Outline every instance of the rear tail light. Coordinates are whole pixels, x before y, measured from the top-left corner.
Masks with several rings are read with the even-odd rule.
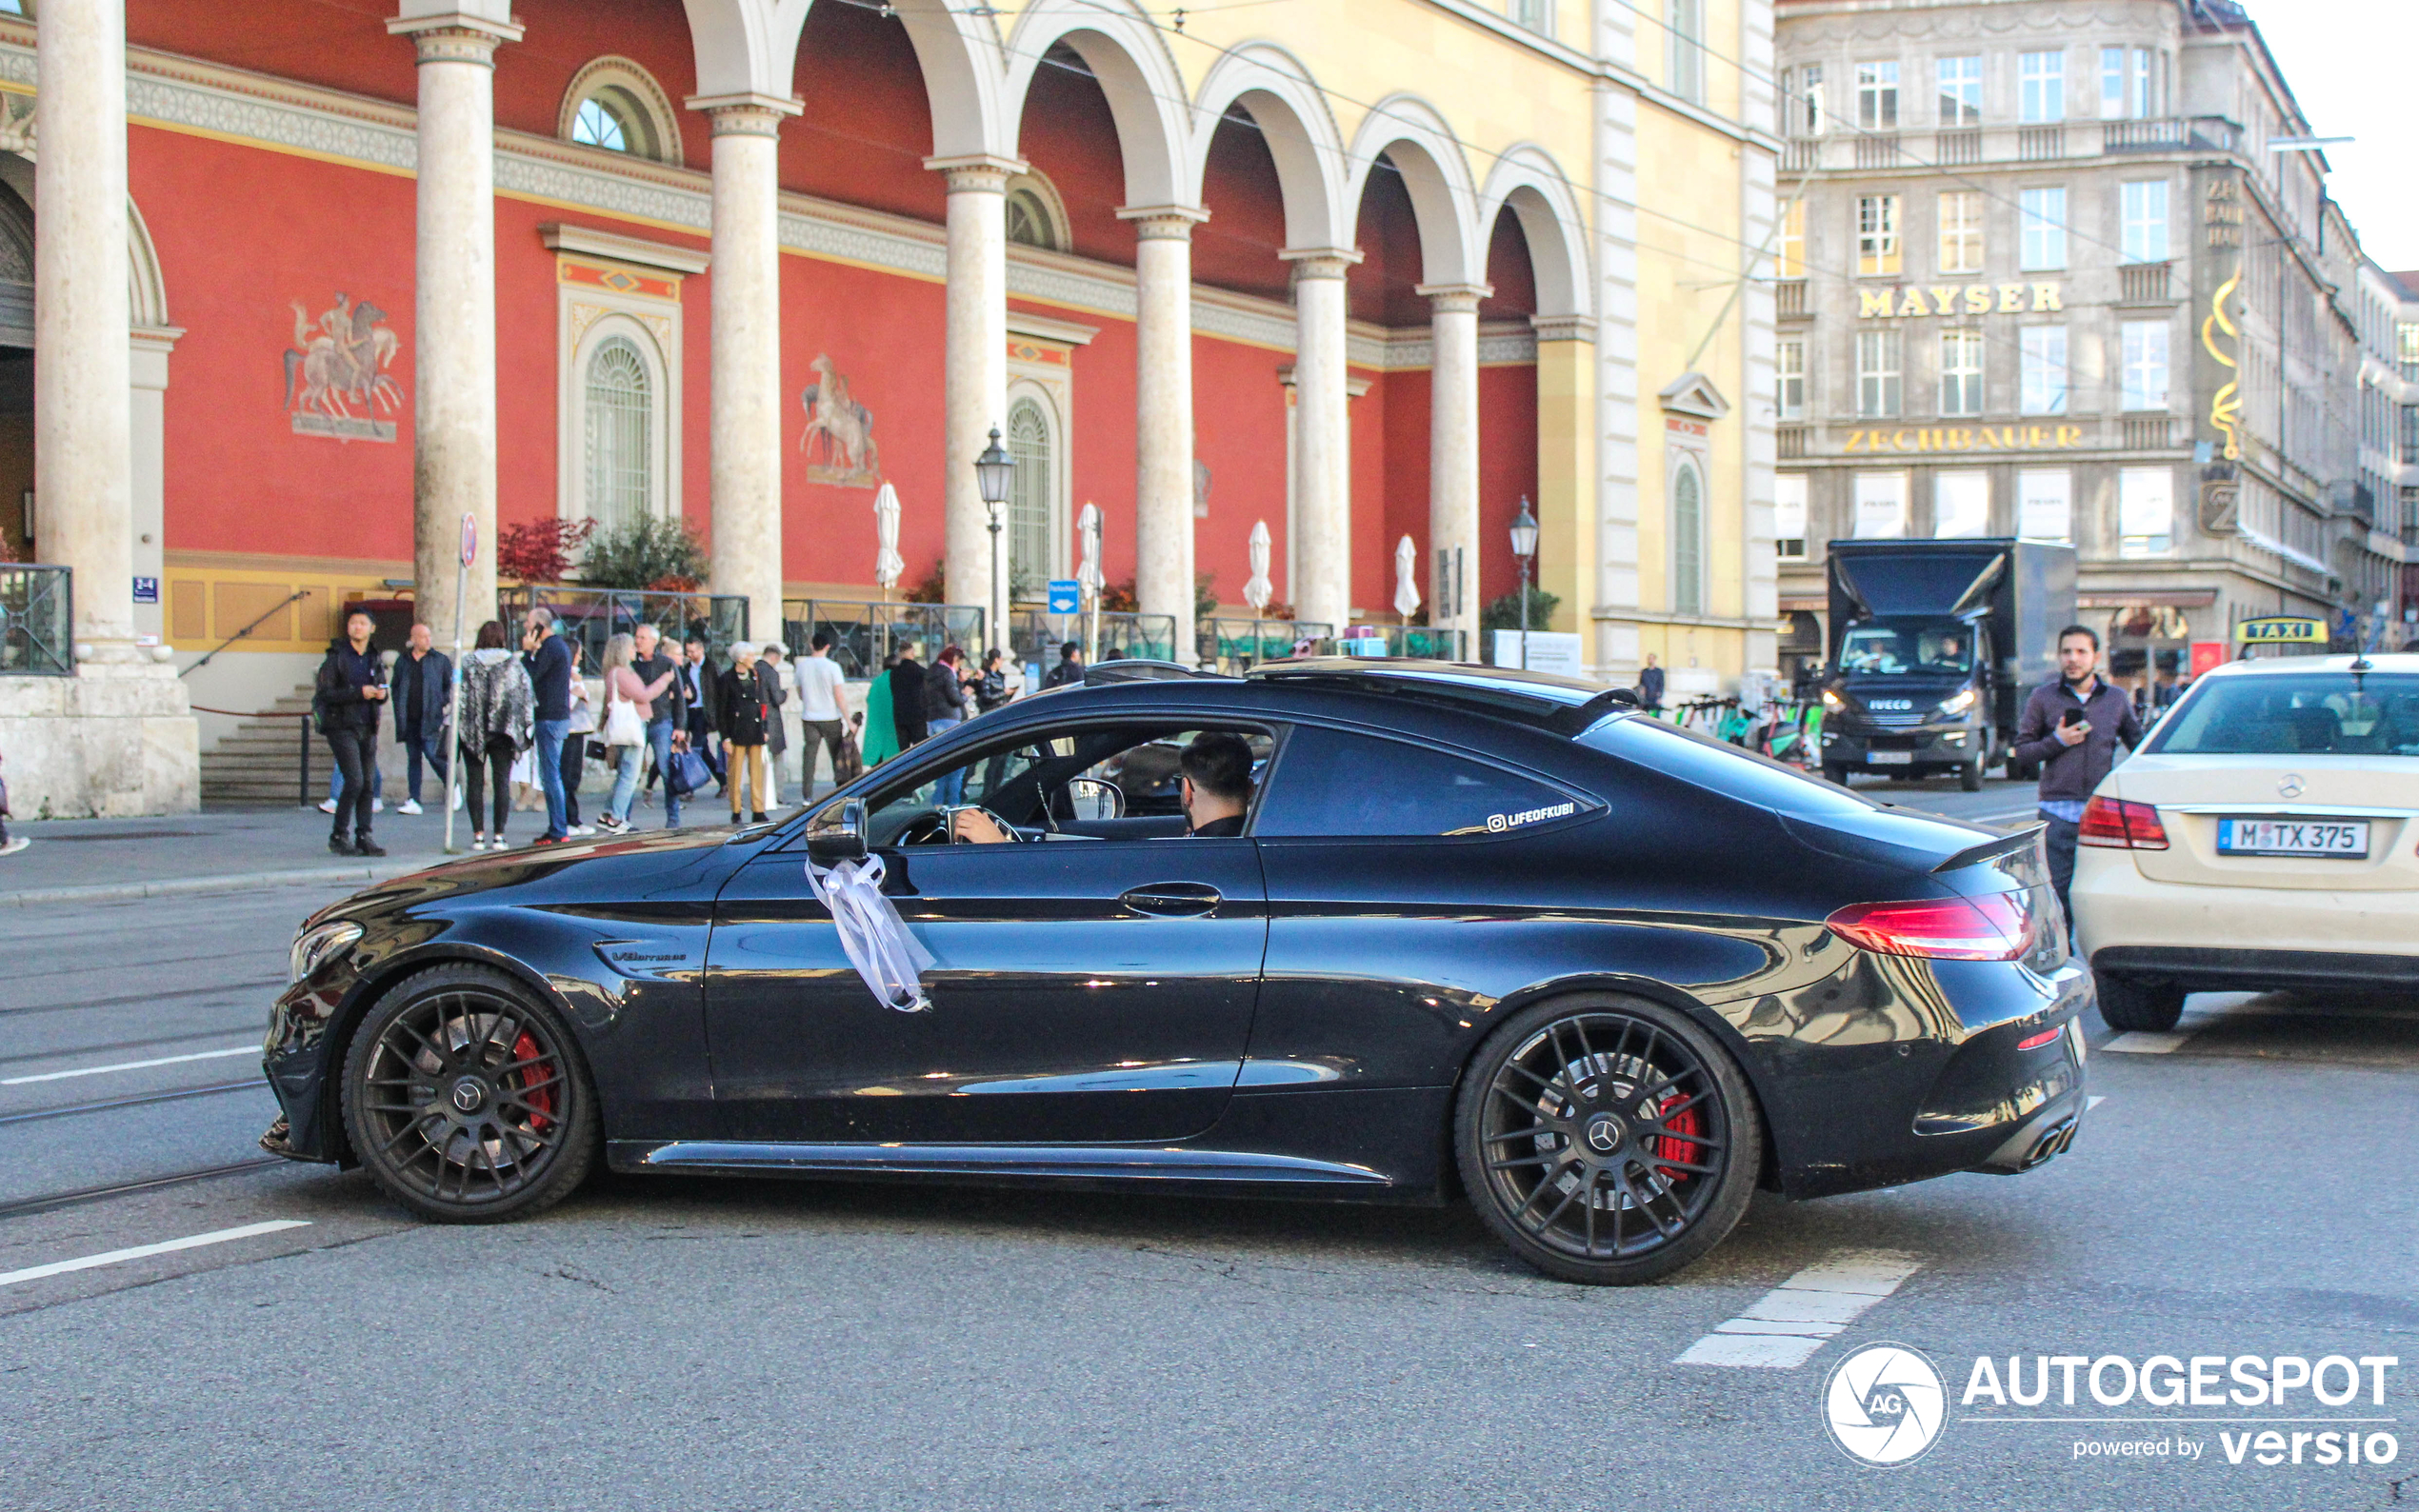
[[[1953,960],[2002,961],[2022,958],[2033,945],[2035,924],[2023,893],[2004,892],[1959,898],[1856,905],[1838,910],[1825,922],[1830,930],[1861,947],[1886,954]]]
[[[2113,848],[2168,849],[2169,840],[2155,807],[2151,805],[2095,796],[2089,801],[2080,821],[2078,838],[2081,845]]]

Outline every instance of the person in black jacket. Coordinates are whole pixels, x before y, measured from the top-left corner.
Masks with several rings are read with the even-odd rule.
[[[2100,643],[2096,631],[2075,624],[2061,630],[2056,644],[2061,676],[2031,690],[2021,715],[2010,760],[2040,765],[2036,805],[2047,827],[2045,842],[2052,886],[2071,927],[2070,885],[2075,866],[2080,820],[2090,795],[2117,763],[2117,744],[2138,749],[2145,734],[2128,696],[2098,674]]]
[[[1082,643],[1070,640],[1063,644],[1061,662],[1044,676],[1041,686],[1045,690],[1071,684],[1081,684],[1085,674]]]
[[[650,783],[669,768],[674,751],[686,748],[689,740],[688,680],[676,647],[668,653],[658,646],[659,632],[654,626],[642,624],[635,629],[633,671],[643,683],[650,685],[670,674],[670,682],[666,692],[652,701],[646,733],[655,767]],[[676,827],[680,821],[680,794],[673,784],[666,783],[666,824]]]
[[[918,659],[924,648],[921,643],[908,643],[896,664],[890,670],[892,714],[901,752],[930,738],[927,694],[929,670]]]
[[[433,767],[440,784],[450,784],[448,724],[450,716],[452,667],[450,658],[432,648],[432,632],[426,624],[413,624],[406,649],[392,669],[390,689],[397,718],[397,736],[407,752],[408,798],[397,811],[408,815],[421,813],[423,760]]]
[[[765,747],[776,703],[768,671],[758,663],[756,646],[741,641],[731,646],[732,666],[722,673],[718,690],[721,736],[727,767],[725,785],[734,824],[740,822],[744,813],[760,823],[768,817],[766,810]],[[742,803],[743,792],[758,806],[750,811]]]
[[[714,738],[719,728],[719,681],[704,640],[691,638],[686,644],[686,659],[677,681],[682,688],[691,748],[704,757],[720,781],[727,778],[726,763],[714,745]]]
[[[380,707],[389,693],[380,658],[370,645],[375,623],[367,611],[355,609],[346,619],[346,636],[331,643],[315,678],[313,706],[343,780],[335,810],[329,848],[337,855],[382,856],[387,853],[372,841],[369,766],[376,745]],[[352,837],[347,839],[349,815]]]
[[[524,622],[523,661],[530,678],[535,698],[534,720],[540,783],[548,806],[548,828],[533,844],[557,844],[568,838],[569,822],[566,792],[561,772],[563,746],[570,733],[572,660],[569,645],[555,632],[554,616],[548,607],[531,607]]]

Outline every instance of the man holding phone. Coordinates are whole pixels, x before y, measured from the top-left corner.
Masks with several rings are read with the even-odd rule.
[[[2033,690],[2022,714],[2011,758],[2039,764],[2038,809],[2048,825],[2047,846],[2053,886],[2071,929],[2072,918],[2069,893],[2075,866],[2079,822],[2089,796],[2117,762],[2116,746],[2121,741],[2129,750],[2138,746],[2144,733],[2129,698],[2098,675],[2099,639],[2093,630],[2078,625],[2063,628],[2058,637],[2059,678]]]

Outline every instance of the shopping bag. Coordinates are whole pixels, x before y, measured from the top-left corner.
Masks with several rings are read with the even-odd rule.
[[[692,749],[673,752],[666,779],[676,795],[685,796],[702,789],[712,777],[711,769],[704,759]]]

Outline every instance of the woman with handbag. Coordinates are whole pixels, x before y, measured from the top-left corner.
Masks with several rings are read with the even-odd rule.
[[[652,718],[652,700],[665,695],[676,674],[668,668],[651,682],[643,681],[633,667],[636,657],[634,637],[627,633],[613,635],[607,643],[603,663],[603,681],[606,714],[602,729],[602,741],[619,769],[608,810],[596,823],[610,834],[628,830],[630,810],[637,796],[642,760],[648,746],[647,726]]]
[[[461,671],[460,707],[456,730],[458,757],[464,779],[467,809],[474,828],[471,850],[507,849],[504,831],[511,806],[510,775],[516,757],[534,742],[534,690],[525,667],[510,647],[504,622],[491,620],[478,629],[475,648],[465,656]],[[482,825],[482,776],[492,786],[492,825]]]

